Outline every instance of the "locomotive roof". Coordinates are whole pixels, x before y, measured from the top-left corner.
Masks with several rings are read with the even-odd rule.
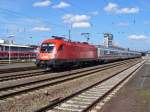
[[[43,42],[43,43],[54,42],[58,42],[68,44],[78,45],[87,46],[96,47],[93,45],[89,44],[86,42],[81,42],[69,41],[57,38],[53,39],[48,39],[44,41]]]

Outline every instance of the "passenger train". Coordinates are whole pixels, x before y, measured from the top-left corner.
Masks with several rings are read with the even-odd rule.
[[[40,47],[40,50],[38,54],[37,53],[36,65],[39,67],[48,67],[53,68],[57,67],[70,66],[77,64],[92,63],[94,62],[99,63],[108,61],[121,60],[125,59],[136,58],[141,56],[141,53],[133,51],[125,50],[126,49],[108,48],[103,46],[99,46],[91,45],[85,42],[74,42],[68,41],[60,37],[53,36],[53,37],[54,38],[43,41]]]

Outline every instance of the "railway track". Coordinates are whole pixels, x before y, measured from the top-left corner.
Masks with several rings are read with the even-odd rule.
[[[48,71],[40,69],[36,69],[38,70],[30,70],[22,72],[9,73],[5,74],[7,73],[3,74],[1,74],[0,77],[0,82],[11,80],[16,80],[24,78],[26,78],[30,77],[43,75],[47,73]]]
[[[105,66],[104,66],[100,68],[101,67],[95,67],[94,69],[94,67],[88,70],[84,70],[78,71],[77,70],[73,72],[61,74],[60,73],[56,74],[56,73],[52,75],[52,74],[42,76],[44,77],[42,78],[38,78],[37,80],[33,80],[27,81],[29,80],[23,81],[19,81],[22,83],[10,84],[6,85],[8,86],[4,86],[0,87],[0,100],[6,99],[11,97],[19,95],[23,93],[25,93],[46,87],[62,83],[68,81],[73,80],[84,77],[90,75],[92,75],[94,73],[98,73],[98,72],[113,68],[121,66],[128,64],[134,65],[132,64],[138,61],[136,60],[127,60],[119,63],[113,64],[112,64]],[[6,81],[1,83],[0,82],[1,86],[2,84],[4,85],[8,82]],[[15,81],[17,82],[17,80]]]
[[[20,79],[25,78],[36,76],[45,75],[49,73],[52,73],[52,71],[40,69],[30,70],[30,69],[27,71],[18,72],[20,71],[16,72],[10,73],[4,73],[0,75],[0,82],[11,80],[16,80]],[[102,67],[102,66],[103,65],[98,66],[95,68],[96,67],[90,67],[90,69],[83,69],[82,67],[83,71],[87,70],[85,71],[89,70],[88,71],[93,69],[94,68],[94,69],[99,68],[97,67]],[[112,65],[112,64],[112,63],[109,64],[104,65],[103,66],[104,67],[108,65]],[[122,62],[116,62],[114,63],[113,64],[117,64]]]
[[[35,111],[36,112],[84,112],[91,111],[95,112],[100,109],[101,105],[99,102],[103,101],[104,97],[105,98],[118,87],[122,84],[122,85],[130,79],[134,74],[144,63],[145,62],[141,62],[125,70],[99,82],[94,84],[93,85],[86,88],[71,95],[61,99],[56,100],[52,103]],[[98,105],[98,109],[96,108]]]
[[[36,66],[29,66],[31,67],[26,67],[14,68],[10,68],[0,69],[0,74],[7,73],[18,72],[32,70],[36,70],[37,69]]]
[[[4,73],[0,75],[0,82],[11,80],[16,80],[20,79],[25,78],[36,76],[45,75],[48,73],[52,73],[53,71],[46,70],[42,69],[38,69],[32,70],[29,69],[28,71],[23,71],[19,70],[22,72],[17,71],[19,72],[8,73]]]

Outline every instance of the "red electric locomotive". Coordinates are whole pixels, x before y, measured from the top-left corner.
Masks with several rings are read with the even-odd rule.
[[[89,43],[84,43],[67,41],[60,37],[53,36],[53,39],[50,39],[46,40],[41,44],[40,51],[38,54],[36,62],[36,64],[39,68],[39,66],[51,67],[51,68],[55,67],[68,66],[87,62],[96,61],[97,57],[97,48],[95,46],[91,45],[87,44]]]

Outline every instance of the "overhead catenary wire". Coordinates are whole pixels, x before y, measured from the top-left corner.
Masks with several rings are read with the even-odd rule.
[[[8,9],[0,8],[0,11],[8,12],[10,14],[16,16],[24,17],[28,19],[33,19],[33,20],[37,18],[21,13],[22,12],[18,12],[14,11]],[[43,22],[50,23],[50,24],[55,26],[58,27],[64,28],[64,26],[60,24],[54,23],[49,20],[43,20]],[[6,17],[6,19],[7,19],[7,18]]]
[[[30,38],[31,34],[30,31],[31,33],[32,29],[28,29],[26,28],[31,27],[31,26],[30,22],[29,24],[24,24],[24,22],[19,22],[15,23],[14,21],[10,21],[9,18],[6,18],[6,20],[1,22],[1,24],[4,24],[2,25],[6,27],[2,27],[0,28],[4,30],[4,33],[1,34],[1,36],[5,37],[5,35],[15,34],[16,36],[16,33],[22,32],[25,34],[23,35],[27,37],[29,36]],[[8,15],[12,15],[18,17],[22,17],[27,19],[34,20],[33,22],[34,22],[33,26],[32,26],[33,28],[36,27],[35,21],[37,20],[43,22],[48,23],[46,24],[50,24],[50,26],[54,26],[56,28],[62,29],[66,29],[66,26],[65,26],[61,24],[55,23],[49,20],[40,20],[36,18],[25,14],[20,12],[13,11],[8,9],[2,8],[0,8],[0,11],[5,13],[2,14]],[[14,27],[13,30],[8,27],[11,25],[19,25],[21,24],[24,26],[17,26],[16,29]]]

